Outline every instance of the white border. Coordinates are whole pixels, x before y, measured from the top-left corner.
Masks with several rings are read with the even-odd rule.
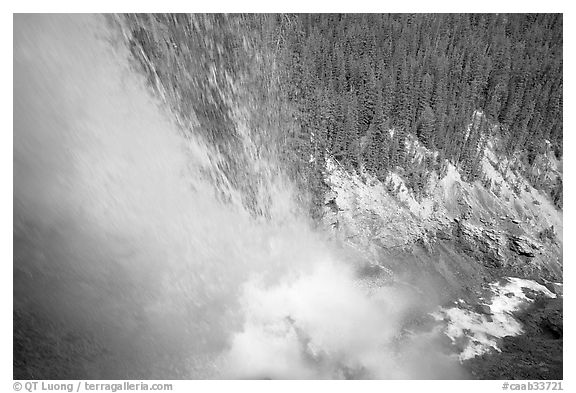
[[[574,91],[574,80],[572,74],[574,67],[574,18],[566,3],[554,1],[480,1],[474,4],[460,0],[460,1],[371,2],[348,1],[344,2],[317,2],[298,0],[281,4],[270,1],[232,1],[204,2],[163,0],[155,1],[122,2],[106,0],[98,2],[97,6],[79,1],[11,1],[3,13],[0,25],[2,29],[3,53],[13,53],[13,12],[50,12],[127,11],[154,12],[167,11],[190,12],[335,12],[510,12],[564,12],[564,149],[565,153],[564,172],[564,237],[565,243],[564,258],[565,306],[564,323],[567,334],[564,341],[564,390],[570,391],[573,379],[570,370],[575,370],[572,358],[574,341],[572,333],[574,325],[573,303],[574,251],[573,239],[576,239],[574,207],[571,203],[574,196],[574,156],[570,154],[575,146],[574,141],[576,131],[572,114]],[[2,262],[0,270],[2,314],[5,318],[2,324],[2,354],[0,366],[2,372],[1,391],[12,391],[12,269],[13,153],[13,87],[13,61],[6,56],[2,64],[2,119],[4,124],[0,145],[2,200],[0,209]],[[449,391],[468,392],[501,391],[502,382],[495,381],[264,381],[175,381],[175,391],[245,391],[256,392],[273,390],[291,392],[309,390],[347,391],[360,388],[363,392],[378,391]]]

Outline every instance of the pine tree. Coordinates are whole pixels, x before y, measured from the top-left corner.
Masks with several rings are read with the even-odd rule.
[[[417,133],[419,138],[426,146],[430,148],[433,146],[434,130],[436,120],[434,113],[432,109],[429,105],[426,105],[422,113],[418,122],[418,131]]]

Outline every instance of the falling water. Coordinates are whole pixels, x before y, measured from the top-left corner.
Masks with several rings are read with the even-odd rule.
[[[239,203],[220,201],[218,187],[204,173],[218,170],[213,163],[214,150],[202,140],[183,136],[170,114],[145,86],[145,79],[130,67],[127,49],[117,42],[102,16],[23,16],[14,17],[14,315],[26,319],[26,330],[16,323],[14,335],[31,336],[32,345],[56,357],[43,359],[57,368],[66,356],[72,356],[75,370],[70,376],[80,378],[400,378],[445,376],[450,368],[440,353],[422,361],[421,349],[430,350],[433,341],[421,338],[399,351],[395,348],[405,311],[414,300],[412,294],[391,288],[373,288],[369,291],[358,285],[352,268],[338,256],[333,246],[308,227],[307,221],[292,212],[289,185],[266,190],[284,219],[256,219]],[[57,343],[58,350],[46,349],[47,340]],[[289,184],[282,179],[269,179],[276,184]],[[31,332],[42,332],[36,343]],[[29,374],[40,372],[29,364]]]

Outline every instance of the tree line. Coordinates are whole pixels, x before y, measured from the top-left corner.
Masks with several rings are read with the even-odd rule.
[[[255,112],[251,128],[257,136],[264,133],[270,146],[277,145],[278,155],[293,176],[307,188],[318,203],[322,199],[324,162],[326,151],[351,170],[362,168],[382,180],[393,170],[401,174],[416,195],[422,195],[431,170],[442,171],[445,158],[457,166],[469,182],[481,178],[480,162],[489,136],[495,133],[502,142],[499,148],[503,156],[520,158],[528,172],[549,145],[559,159],[562,155],[562,44],[562,14],[291,14],[227,15],[138,14],[125,16],[131,35],[131,50],[152,82],[157,79],[167,92],[173,109],[184,119],[193,118],[202,125],[198,129],[232,161],[243,142],[230,115],[229,105],[218,88],[231,78],[247,85]],[[423,146],[438,153],[416,161],[406,145],[414,135]],[[241,178],[245,165],[239,163],[230,170],[232,180]],[[550,190],[554,199],[561,199],[561,183],[557,183],[554,190]]]
[[[559,158],[562,154],[562,14],[391,14],[307,14],[291,15],[262,15],[266,29],[265,40],[278,60],[283,88],[287,98],[297,109],[294,116],[300,126],[293,138],[306,160],[312,154],[314,165],[321,169],[324,152],[328,151],[343,164],[351,168],[362,166],[382,180],[390,170],[402,169],[410,177],[422,177],[446,158],[460,167],[466,178],[471,181],[479,178],[483,146],[496,125],[503,144],[503,152],[508,158],[519,152],[528,167],[533,164],[536,156],[545,149],[547,139]],[[427,148],[440,151],[435,162],[410,162],[405,146],[407,134],[414,134]],[[422,185],[422,180],[411,183],[414,189]]]

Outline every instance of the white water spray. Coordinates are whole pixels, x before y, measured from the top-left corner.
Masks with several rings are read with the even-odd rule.
[[[144,80],[129,67],[128,51],[120,45],[112,45],[113,35],[107,31],[104,16],[15,16],[14,27],[14,307],[97,339],[103,353],[86,361],[82,378],[423,378],[454,376],[441,355],[422,357],[417,352],[433,344],[420,340],[399,350],[394,345],[413,295],[388,288],[375,289],[370,293],[358,286],[353,270],[337,257],[332,247],[307,227],[306,221],[296,216],[281,222],[256,220],[239,204],[219,202],[214,184],[202,176],[203,170],[216,170],[211,163],[212,149],[197,138],[185,138],[146,88]],[[278,200],[286,218],[295,210],[286,204],[287,188],[270,195],[272,201]]]

